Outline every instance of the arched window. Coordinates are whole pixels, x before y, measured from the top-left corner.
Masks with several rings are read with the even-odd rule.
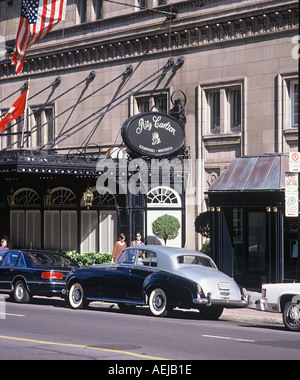
[[[149,192],[147,196],[147,208],[154,208],[169,207],[176,208],[181,207],[181,200],[179,194],[174,190],[168,187],[156,187]]]
[[[38,193],[32,189],[28,188],[21,188],[14,193],[14,205],[17,206],[21,207],[32,206],[39,206],[40,204],[40,199]]]
[[[64,187],[60,187],[52,189],[51,193],[52,199],[52,205],[55,206],[76,206],[76,197],[74,193],[69,189]]]

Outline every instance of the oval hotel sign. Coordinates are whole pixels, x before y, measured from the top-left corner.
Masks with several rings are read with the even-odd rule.
[[[157,157],[171,155],[181,149],[185,141],[185,135],[184,126],[178,120],[173,117],[163,113],[150,112],[139,114],[134,116],[125,121],[122,127],[122,137],[125,144],[131,149],[139,154],[153,157]]]

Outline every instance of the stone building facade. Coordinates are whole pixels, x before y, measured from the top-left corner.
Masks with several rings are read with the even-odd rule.
[[[124,121],[137,113],[151,110],[169,113],[172,108],[171,95],[186,95],[185,118],[186,143],[183,155],[189,162],[189,172],[183,196],[174,195],[177,200],[171,208],[161,203],[159,212],[172,212],[179,217],[184,230],[176,244],[192,248],[200,249],[204,239],[193,230],[195,217],[208,209],[208,188],[235,159],[242,156],[297,151],[298,63],[293,54],[298,31],[298,2],[293,0],[186,0],[126,0],[118,1],[86,0],[67,0],[66,18],[28,52],[23,72],[17,76],[9,60],[13,52],[21,5],[21,0],[0,3],[0,112],[4,115],[21,89],[26,81],[30,81],[29,113],[26,131],[31,132],[25,142],[18,142],[23,126],[20,122],[1,135],[0,144],[2,165],[12,150],[24,149],[29,156],[33,152],[54,153],[66,157],[90,157],[94,155],[105,156],[109,148],[123,146],[120,130]],[[43,221],[42,231],[37,232],[42,247],[50,225],[53,229],[58,219],[61,227],[50,236],[60,236],[58,240],[63,241],[64,228],[69,231],[69,241],[76,241],[76,245],[59,243],[59,248],[101,249],[101,234],[106,236],[108,230],[113,238],[104,246],[111,250],[111,245],[128,221],[125,217],[116,218],[121,208],[126,214],[126,201],[123,209],[115,198],[110,201],[98,198],[98,205],[88,211],[83,205],[81,196],[88,185],[95,190],[96,172],[73,176],[71,181],[66,177],[51,173],[29,178],[30,187],[19,174],[6,168],[1,171],[2,180],[0,230],[8,231],[14,241],[15,224],[25,220]],[[28,188],[39,195],[40,202],[47,190],[63,192],[60,197],[74,195],[74,204],[62,203],[52,210],[34,205],[26,204],[11,210],[7,207],[6,198],[12,188],[16,192]],[[147,218],[147,199],[137,201],[143,210],[129,233],[141,228],[143,236],[149,235],[150,222]],[[183,65],[164,70],[170,59],[177,63],[180,56],[184,59]],[[167,201],[169,194],[168,189],[159,189]],[[130,75],[123,75],[131,64],[133,70]],[[22,231],[25,240],[34,232]],[[76,239],[72,239],[71,231],[76,231]],[[80,226],[87,226],[84,231]]]

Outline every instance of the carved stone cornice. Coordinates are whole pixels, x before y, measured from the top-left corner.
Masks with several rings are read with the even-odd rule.
[[[107,41],[94,36],[89,39],[82,39],[83,43],[79,46],[70,43],[67,45],[62,42],[61,47],[48,44],[42,49],[28,53],[22,74],[17,76],[31,76],[51,71],[73,70],[83,65],[93,66],[113,61],[129,60],[133,58],[162,54],[171,51],[173,55],[181,55],[188,51],[210,45],[227,43],[234,41],[280,34],[293,31],[298,31],[299,21],[298,7],[294,7],[275,9],[267,13],[262,10],[243,16],[239,15],[231,18],[226,17],[222,19],[190,23],[185,25],[179,24],[171,28],[167,32],[156,27],[151,30],[147,29],[138,33],[133,37],[125,37],[120,33],[117,38]],[[8,59],[0,63],[0,80],[5,80],[16,76],[14,67]]]

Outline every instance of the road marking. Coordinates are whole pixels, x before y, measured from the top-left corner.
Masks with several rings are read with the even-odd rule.
[[[5,313],[7,312],[3,313],[1,311],[0,315],[9,316],[24,317],[26,317],[26,315],[17,314]]]
[[[61,343],[57,342],[43,341],[31,339],[14,337],[8,336],[4,336],[0,335],[0,339],[4,339],[20,341],[34,343],[49,345],[63,346],[65,347],[80,348],[110,352],[123,354],[131,356],[133,356],[145,359],[156,360],[169,360],[165,358],[164,358],[139,354],[126,351],[110,349],[99,348],[95,347],[91,347],[84,345],[73,344]]]
[[[201,335],[204,337],[219,339],[229,340],[240,341],[246,342],[250,342],[254,343],[256,341],[254,340],[244,339],[240,338],[236,338],[220,336],[206,335]]]

